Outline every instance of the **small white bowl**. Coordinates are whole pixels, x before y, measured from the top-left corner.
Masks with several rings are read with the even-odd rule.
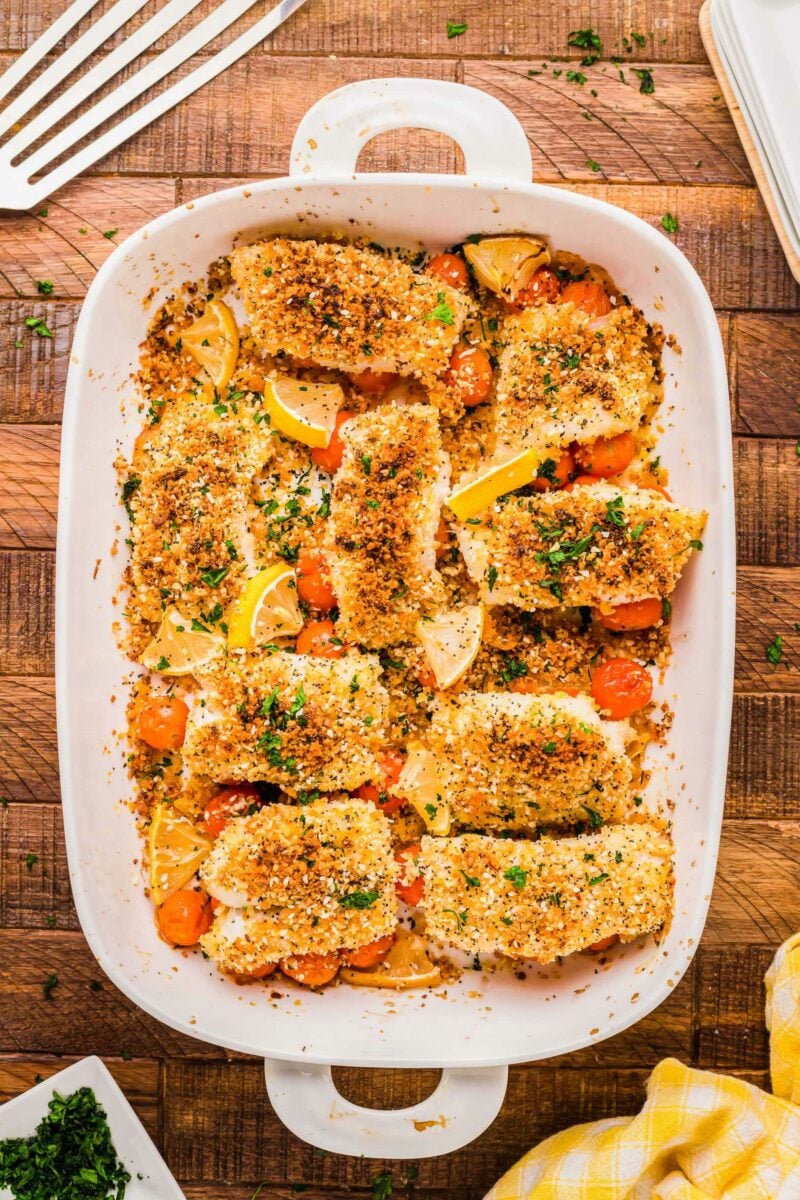
[[[94,1056],[81,1060],[0,1106],[0,1139],[31,1136],[46,1113],[54,1091],[67,1096],[83,1086],[90,1087],[106,1113],[113,1143],[119,1157],[132,1177],[126,1189],[126,1200],[186,1200],[143,1126],[119,1087],[101,1060]],[[0,1188],[0,1200],[12,1200],[12,1192]]]

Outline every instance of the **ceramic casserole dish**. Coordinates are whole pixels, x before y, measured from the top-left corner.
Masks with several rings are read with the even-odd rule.
[[[697,273],[669,240],[639,218],[594,198],[531,182],[531,155],[523,130],[504,105],[478,91],[452,83],[396,79],[352,84],[324,98],[304,117],[293,143],[290,176],[208,195],[151,222],[117,248],[97,275],[85,302],[72,351],[64,415],[57,574],[57,702],[64,814],[73,891],[83,930],[102,968],[130,999],[160,1021],[197,1039],[265,1058],[268,1093],[279,1116],[299,1137],[332,1151],[374,1157],[422,1157],[449,1152],[478,1135],[495,1117],[504,1096],[508,1065],[571,1052],[617,1034],[653,1010],[678,983],[699,944],[712,888],[722,814],[732,693],[735,567],[731,440],[725,362],[715,314]],[[509,972],[466,972],[459,982],[433,993],[386,993],[341,986],[322,994],[285,988],[276,1000],[267,988],[241,988],[196,954],[180,956],[159,940],[140,876],[142,849],[127,803],[131,794],[121,734],[131,665],[118,648],[115,633],[127,527],[113,463],[119,451],[128,452],[141,422],[132,378],[150,317],[167,295],[237,244],[274,233],[337,234],[435,251],[477,233],[532,232],[607,268],[619,286],[675,339],[664,352],[665,392],[659,449],[682,503],[709,513],[704,552],[694,556],[678,588],[671,665],[656,695],[676,710],[668,744],[647,751],[653,775],[648,796],[673,804],[676,883],[674,921],[665,937],[616,947],[603,971],[586,955],[541,969],[522,982]],[[359,151],[378,132],[420,126],[450,135],[465,151],[466,176],[355,173]],[[440,1086],[420,1106],[372,1113],[338,1096],[330,1065],[445,1068]]]

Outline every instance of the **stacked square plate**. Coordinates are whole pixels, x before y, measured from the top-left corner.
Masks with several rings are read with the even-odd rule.
[[[708,0],[701,15],[701,30],[706,47],[761,190],[795,277],[800,278],[800,79],[795,53],[800,41],[800,0]]]

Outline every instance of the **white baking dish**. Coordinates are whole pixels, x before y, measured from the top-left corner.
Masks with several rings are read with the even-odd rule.
[[[324,99],[303,119],[293,145],[290,177],[207,196],[153,221],[119,247],[98,274],[85,302],[74,344],[65,402],[57,570],[57,649],[59,747],[68,852],[75,900],[84,932],[103,970],[133,1001],[164,1023],[196,1038],[266,1058],[269,1095],[281,1118],[302,1138],[335,1151],[379,1157],[418,1157],[448,1152],[476,1136],[496,1115],[504,1093],[508,1064],[559,1055],[613,1036],[657,1007],[687,969],[702,932],[713,881],[722,812],[732,689],[734,630],[734,538],[731,442],[724,351],[710,301],[694,270],[669,240],[632,215],[597,200],[532,183],[528,144],[515,118],[497,101],[461,85],[416,79],[351,84]],[[604,264],[621,287],[676,338],[680,351],[665,350],[666,394],[661,452],[679,500],[710,512],[704,552],[693,557],[675,602],[674,657],[661,696],[675,703],[676,715],[668,746],[649,757],[656,770],[650,794],[674,802],[677,888],[675,919],[665,940],[617,948],[606,970],[584,955],[519,981],[506,971],[489,977],[475,971],[435,995],[372,992],[343,986],[318,995],[281,986],[282,999],[270,999],[270,989],[237,987],[197,955],[180,956],[158,940],[139,874],[140,844],[125,802],[130,793],[120,741],[130,667],[117,648],[111,624],[121,616],[115,598],[124,564],[127,521],[119,502],[113,461],[119,449],[128,450],[141,423],[131,379],[149,315],[172,288],[198,276],[233,243],[271,232],[364,234],[383,243],[440,248],[476,232],[522,231],[546,234],[554,244]],[[361,146],[382,130],[414,126],[436,129],[453,137],[466,153],[467,177],[353,174]],[[414,1110],[372,1113],[344,1102],[332,1087],[330,1065],[448,1067],[438,1091]]]

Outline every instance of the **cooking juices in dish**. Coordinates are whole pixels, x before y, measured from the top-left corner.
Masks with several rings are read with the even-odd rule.
[[[278,972],[306,986],[432,987],[453,974],[460,953],[489,955],[493,965],[547,962],[661,931],[670,918],[673,887],[669,820],[647,804],[645,747],[670,725],[651,700],[653,677],[668,661],[671,595],[688,558],[700,548],[705,515],[682,508],[669,494],[652,427],[661,394],[661,335],[602,270],[529,236],[475,238],[445,254],[410,257],[380,247],[277,237],[237,249],[161,309],[143,346],[140,373],[144,426],[119,474],[130,521],[127,614],[129,654],[145,668],[128,711],[137,812],[148,843],[149,890],[160,935],[178,947],[199,945],[221,970],[246,981]]]

